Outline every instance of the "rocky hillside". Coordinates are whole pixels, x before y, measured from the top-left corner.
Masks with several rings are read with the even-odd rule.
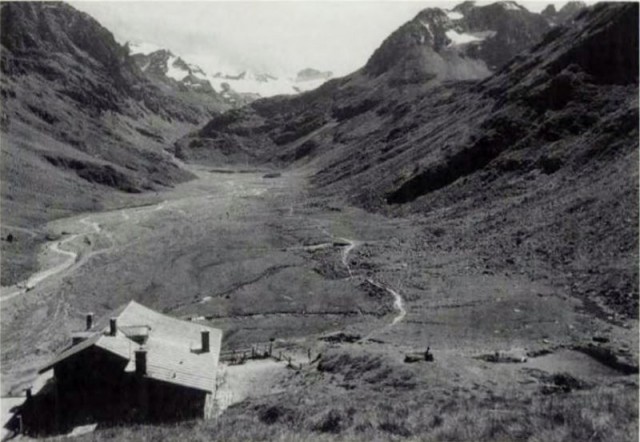
[[[182,97],[189,101],[199,103],[212,109],[219,109],[222,102],[228,107],[238,107],[249,103],[260,97],[256,94],[248,94],[238,93],[230,88],[224,88],[214,89],[207,74],[198,66],[188,63],[180,57],[165,49],[155,49],[150,52],[144,51],[144,45],[140,46],[127,44],[132,58],[151,83],[167,93]]]
[[[203,98],[210,96],[217,101],[221,99],[233,107],[240,107],[258,99],[278,95],[292,95],[317,88],[333,76],[331,72],[307,68],[298,72],[294,79],[283,76],[279,77],[266,73],[256,73],[246,70],[242,70],[238,73],[234,74],[218,72],[214,74],[208,73],[198,66],[187,62],[182,58],[165,49],[161,49],[151,44],[126,44],[138,66],[152,82],[157,83],[160,88],[168,88],[178,92],[186,92],[197,93]]]
[[[491,10],[495,15],[487,23],[513,16],[513,26],[500,25],[522,36],[533,35],[539,29],[523,22],[530,14],[512,3],[497,3],[480,9],[465,3],[454,10],[465,24],[453,29],[446,11],[427,10],[387,39],[362,71],[343,79],[331,81],[318,90],[292,99],[261,100],[244,109],[224,114],[177,144],[177,152],[187,158],[214,161],[234,161],[241,158],[313,167],[316,192],[390,214],[418,213],[436,234],[433,240],[476,252],[482,271],[514,271],[551,279],[563,293],[584,299],[586,307],[613,321],[617,315],[637,316],[638,288],[638,187],[638,4],[600,4],[576,14],[575,19],[549,30],[536,44],[507,61],[482,46],[503,47],[518,40],[495,33],[463,58],[446,35],[456,28],[458,34],[480,32],[475,20]],[[428,20],[433,38],[429,40],[420,21]],[[539,17],[531,20],[542,29],[550,29]],[[383,49],[392,43],[396,51]],[[424,55],[435,63],[426,65]],[[490,75],[492,65],[498,70]]]
[[[13,266],[12,251],[23,257],[29,253],[17,253],[19,248],[34,249],[37,245],[32,236],[8,227],[31,229],[47,220],[76,212],[101,209],[108,195],[141,192],[167,186],[190,178],[190,174],[179,168],[164,148],[180,136],[229,106],[221,100],[202,101],[193,96],[178,95],[161,88],[147,79],[110,32],[89,16],[64,3],[4,2],[0,7],[1,50],[2,142],[2,238],[12,234],[18,241],[3,243],[2,264],[2,284],[12,281],[33,266],[34,262]]]
[[[548,5],[541,13],[552,25],[561,25],[573,20],[586,6],[585,2],[577,1],[569,1],[558,11],[553,4]]]
[[[220,161],[222,157],[230,160],[256,158],[260,161],[286,162],[306,157],[317,151],[317,142],[306,139],[324,127],[342,126],[332,143],[324,143],[329,149],[337,141],[352,137],[377,122],[368,120],[364,126],[352,127],[347,123],[351,118],[382,106],[403,103],[412,95],[422,95],[445,82],[482,79],[503,66],[515,55],[537,43],[552,26],[549,20],[539,14],[532,13],[513,2],[501,2],[479,7],[470,2],[464,2],[450,11],[432,7],[424,10],[389,36],[374,53],[363,68],[349,76],[329,81],[317,90],[298,97],[258,101],[249,106],[214,119],[198,133],[182,140],[176,147],[178,155],[186,159]]]
[[[372,56],[364,68],[364,72],[372,76],[386,75],[392,82],[403,83],[423,82],[429,78],[444,80],[459,80],[483,78],[502,66],[515,55],[539,40],[550,28],[549,22],[541,15],[533,13],[511,1],[504,1],[481,7],[474,6],[473,2],[466,2],[449,11],[436,8],[423,10],[416,17],[389,36]]]

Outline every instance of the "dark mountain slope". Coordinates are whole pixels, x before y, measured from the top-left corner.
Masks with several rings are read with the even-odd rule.
[[[475,271],[515,271],[552,280],[562,292],[583,298],[596,311],[637,316],[638,196],[638,4],[600,4],[577,15],[574,21],[547,33],[540,43],[506,63],[496,74],[485,79],[461,82],[435,81],[390,86],[382,77],[358,73],[291,100],[264,100],[242,110],[216,118],[197,135],[182,141],[179,147],[198,146],[204,157],[211,158],[210,151],[227,160],[241,154],[259,161],[309,163],[317,172],[312,179],[317,193],[393,214],[419,213],[433,230],[445,233],[432,239],[444,247],[460,247],[475,251],[480,260]]]
[[[551,26],[541,15],[532,13],[509,1],[481,7],[464,4],[453,11],[426,9],[387,38],[362,69],[347,77],[330,81],[315,91],[292,98],[277,98],[257,101],[249,106],[214,119],[203,129],[178,143],[177,154],[183,158],[201,161],[207,160],[216,162],[252,159],[259,161],[287,162],[323,152],[380,124],[378,113],[391,112],[395,114],[407,111],[406,103],[447,81],[485,78],[519,52],[536,43]],[[375,109],[377,113],[374,119],[365,118],[364,124],[356,123],[357,117],[370,116]],[[392,111],[388,108],[396,105],[400,107]]]
[[[230,92],[215,91],[201,68],[187,63],[181,58],[164,49],[160,49],[149,54],[133,53],[131,57],[149,81],[160,90],[179,99],[188,103],[199,104],[204,111],[226,109],[251,102],[249,98],[243,95]]]
[[[2,160],[2,238],[12,234],[17,240],[11,243],[3,242],[2,264],[2,284],[15,281],[34,265],[32,253],[39,243],[32,236],[11,228],[17,227],[30,229],[50,219],[81,211],[97,210],[116,200],[126,201],[124,193],[138,193],[189,179],[191,175],[178,167],[164,148],[176,138],[227,107],[222,103],[215,106],[185,99],[159,89],[148,81],[129,57],[126,49],[116,43],[111,33],[89,16],[63,3],[5,2],[0,7],[1,32]],[[30,263],[14,265],[13,256],[31,256]]]
[[[578,27],[553,30],[530,54],[516,58],[496,75],[479,84],[444,89],[415,103],[416,110],[386,130],[408,127],[397,140],[367,140],[369,158],[378,156],[382,161],[361,172],[361,160],[341,158],[319,174],[315,183],[327,192],[343,192],[346,184],[356,194],[355,201],[394,212],[422,212],[456,238],[456,246],[479,251],[488,269],[523,268],[533,277],[547,272],[565,291],[623,315],[637,316],[638,196],[638,6],[633,4],[596,6],[579,18]],[[399,152],[385,162],[383,151]],[[340,175],[354,178],[335,181]]]
[[[579,1],[570,1],[563,6],[560,10],[557,10],[553,4],[548,5],[541,13],[552,25],[560,25],[572,20],[586,7],[586,3]]]
[[[607,311],[637,317],[638,289],[638,4],[617,4],[595,6],[577,18],[576,27],[555,29],[529,53],[515,58],[494,76],[482,82],[444,86],[406,105],[411,110],[400,118],[389,116],[371,135],[360,140],[320,171],[315,178],[316,187],[329,194],[349,194],[354,202],[393,213],[419,212],[450,234],[457,246],[478,251],[487,269],[524,269],[529,275],[548,274],[565,292],[596,303]]]
[[[385,74],[391,82],[404,83],[423,82],[425,78],[437,78],[443,80],[459,80],[483,78],[503,65],[515,55],[539,40],[544,33],[550,29],[548,21],[539,14],[532,13],[513,2],[500,2],[480,7],[467,4],[460,5],[450,12],[439,9],[426,9],[389,36],[372,56],[364,68],[365,73],[374,76]]]

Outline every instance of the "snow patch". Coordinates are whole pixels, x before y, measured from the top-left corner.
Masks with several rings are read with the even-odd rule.
[[[240,78],[226,78],[223,76],[216,76],[208,75],[207,79],[215,90],[224,94],[226,88],[225,83],[232,90],[237,93],[246,94],[257,94],[261,97],[269,97],[277,95],[291,95],[315,89],[325,83],[328,79],[319,79],[296,82],[294,78],[280,77],[275,77],[268,75],[257,75],[251,72],[247,72],[243,75],[239,75]]]
[[[459,20],[465,17],[464,16],[464,15],[458,12],[454,11],[445,10],[445,12],[448,18],[452,20]]]
[[[183,69],[175,66],[174,63],[179,59],[171,54],[167,62],[167,71],[166,73],[167,77],[180,81],[184,79],[189,73]]]
[[[130,53],[131,55],[138,54],[142,54],[147,55],[162,49],[160,47],[150,43],[135,43],[129,42]]]
[[[520,11],[522,8],[514,2],[510,1],[503,1],[505,2],[500,2],[501,6],[502,6],[507,10],[513,10]]]
[[[471,34],[463,33],[459,33],[454,30],[447,30],[445,33],[447,37],[451,40],[451,45],[461,45],[465,44],[484,40],[485,39]]]
[[[426,23],[422,21],[421,20],[421,24],[427,29],[427,31],[431,37],[432,41],[434,39],[434,35],[429,24],[430,23]]]
[[[254,75],[245,75],[244,78],[233,79],[229,78],[210,76],[207,78],[216,91],[222,91],[226,88],[222,85],[226,83],[236,93],[257,94],[263,97],[267,97],[284,94],[294,94],[297,92],[293,87],[292,81],[277,79],[270,79],[266,81],[257,80]]]
[[[180,59],[169,52],[166,68],[166,76],[183,83],[190,73],[197,79],[209,82],[215,90],[231,100],[231,96],[226,90],[227,86],[235,93],[257,95],[264,97],[270,97],[276,95],[292,95],[317,88],[327,81],[327,79],[317,79],[302,81],[296,81],[295,77],[285,75],[276,77],[268,74],[257,74],[250,71],[243,71],[223,63],[211,62],[210,58],[205,59],[206,65],[204,70],[198,65],[184,61],[186,67],[179,62],[175,63]],[[141,54],[148,55],[154,52],[165,49],[150,43],[138,42],[129,42],[130,54]],[[217,64],[222,72],[235,72],[235,75],[209,74],[212,64]],[[204,86],[189,80],[188,85],[194,88],[201,88]],[[142,68],[143,72],[151,66],[148,61]]]
[[[206,74],[204,73],[200,67],[192,64],[188,64],[188,66],[191,70],[192,74],[197,78],[202,80],[206,80],[207,78]]]

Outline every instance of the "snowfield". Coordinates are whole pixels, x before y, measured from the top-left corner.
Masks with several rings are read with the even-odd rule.
[[[136,53],[147,55],[162,49],[158,46],[153,44],[144,42],[138,43],[129,42],[130,53],[133,54],[138,54]]]
[[[464,16],[464,15],[458,12],[454,11],[445,11],[446,14],[449,19],[454,20],[459,20],[465,17]]]
[[[447,30],[445,33],[447,37],[451,40],[451,45],[460,45],[484,40],[485,39],[471,34],[465,33],[459,33],[454,30]]]
[[[167,62],[167,69],[166,73],[167,77],[175,79],[177,81],[182,81],[187,75],[188,77],[189,72],[179,67],[175,66],[175,62],[179,59],[171,54]]]
[[[216,92],[223,92],[228,87],[222,85],[227,84],[234,92],[242,94],[255,94],[261,97],[269,97],[277,95],[291,95],[306,91],[312,90],[322,85],[327,79],[318,79],[302,81],[297,81],[294,75],[277,78],[273,76],[256,74],[250,71],[228,71],[224,74],[219,76],[206,73],[198,66],[185,61],[194,76],[199,79],[208,81]],[[184,80],[190,73],[176,62],[181,58],[171,54],[167,62],[166,76],[180,82]],[[147,55],[163,49],[153,44],[147,43],[129,43],[131,54],[142,54]],[[141,70],[145,70],[147,65]]]

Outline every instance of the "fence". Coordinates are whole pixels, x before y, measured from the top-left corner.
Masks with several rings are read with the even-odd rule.
[[[220,352],[219,360],[228,364],[229,365],[237,365],[245,363],[248,360],[269,359],[273,359],[277,361],[286,361],[290,367],[298,368],[302,368],[302,362],[297,367],[294,361],[295,359],[292,353],[287,349],[280,349],[274,348],[274,343],[271,342],[267,344],[256,344],[249,348],[225,350]],[[311,350],[307,350],[307,354],[308,360],[311,361]]]

